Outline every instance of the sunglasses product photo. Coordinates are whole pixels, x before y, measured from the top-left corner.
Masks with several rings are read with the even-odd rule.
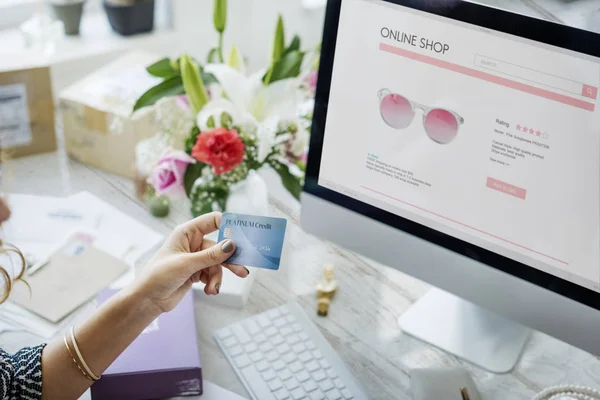
[[[464,118],[457,114],[456,112],[441,108],[427,106],[414,102],[399,94],[394,93],[387,89],[381,89],[378,93],[380,104],[380,114],[386,124],[395,129],[405,129],[409,127],[413,121],[417,110],[423,111],[423,126],[428,137],[433,141],[439,144],[449,144],[457,137],[460,126],[464,123]]]

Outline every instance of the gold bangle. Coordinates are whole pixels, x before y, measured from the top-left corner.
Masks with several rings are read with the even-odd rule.
[[[76,360],[72,353],[70,348],[68,344],[67,337],[67,333],[66,332],[63,338],[66,348],[74,363],[83,375],[86,378],[92,381],[93,381],[93,379],[85,373]]]
[[[74,331],[74,326],[72,326],[70,331],[71,335],[71,340],[76,353],[84,369],[91,378],[95,381],[99,380],[101,378],[94,374],[88,366],[83,357],[79,349],[75,338]]]

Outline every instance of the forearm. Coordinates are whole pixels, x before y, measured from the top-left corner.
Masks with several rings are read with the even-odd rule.
[[[151,302],[141,298],[133,288],[126,288],[117,294],[96,311],[94,315],[84,323],[75,327],[75,338],[82,356],[93,373],[100,376],[109,366],[160,313],[158,309]],[[70,357],[62,337],[47,345],[42,354],[42,399],[76,399],[92,385],[92,381],[84,377]],[[76,356],[72,344],[68,341],[72,352]]]

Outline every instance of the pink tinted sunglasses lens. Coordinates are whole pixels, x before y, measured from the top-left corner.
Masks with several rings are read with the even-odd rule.
[[[428,135],[435,142],[442,144],[447,144],[453,141],[457,136],[459,128],[459,124],[456,117],[448,111],[440,109],[432,109],[427,115],[424,122],[425,128]]]
[[[397,129],[403,129],[409,126],[412,121],[414,114],[411,104],[408,100],[401,96],[396,94],[389,94],[381,101],[381,114],[385,122],[390,126]]]

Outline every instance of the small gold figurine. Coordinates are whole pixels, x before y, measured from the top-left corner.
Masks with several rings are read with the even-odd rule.
[[[317,314],[324,317],[328,315],[329,307],[330,303],[330,299],[326,297],[323,297],[318,299],[318,307]]]
[[[317,290],[318,308],[317,312],[319,316],[328,316],[329,307],[336,293],[338,288],[338,284],[335,279],[334,272],[334,268],[332,264],[327,264],[324,268],[323,279],[317,286]]]
[[[327,264],[324,268],[323,279],[317,286],[317,298],[319,299],[325,297],[332,300],[336,293],[338,288],[338,284],[335,279],[334,272],[334,268],[332,264]]]

